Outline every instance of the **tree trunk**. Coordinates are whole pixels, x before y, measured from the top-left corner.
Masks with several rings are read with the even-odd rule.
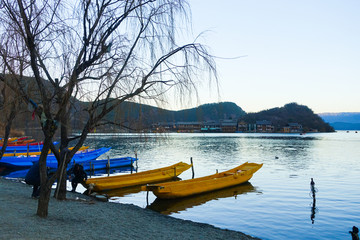
[[[12,123],[16,115],[16,108],[14,103],[12,106],[12,107],[9,118],[8,117],[7,122],[5,128],[5,133],[3,145],[0,152],[0,159],[1,159],[6,150],[6,148],[8,144],[8,139],[10,134]]]
[[[48,205],[49,203],[52,184],[50,184],[47,172],[46,160],[52,139],[52,136],[49,135],[48,132],[44,131],[45,135],[45,139],[43,144],[43,148],[39,159],[39,167],[41,184],[40,187],[40,197],[38,203],[37,215],[45,219],[48,215]]]
[[[38,202],[37,214],[39,217],[46,218],[48,215],[48,209],[50,198],[51,190],[51,186],[49,187],[48,188],[46,183],[44,184],[41,183],[40,192],[40,196]]]
[[[67,167],[65,163],[66,159],[62,157],[62,161],[60,162],[60,166],[58,166],[58,170],[60,171],[59,177],[57,183],[59,184],[57,184],[54,196],[57,200],[66,200],[66,196],[67,190],[66,191],[67,177]]]
[[[60,160],[58,166],[58,171],[60,171],[59,177],[57,183],[58,183],[56,188],[55,197],[56,199],[61,200],[65,200],[67,191],[66,189],[67,179],[67,160],[69,151],[68,148],[68,127],[69,117],[67,112],[63,110],[63,114],[61,116],[61,141],[60,150],[61,148]]]

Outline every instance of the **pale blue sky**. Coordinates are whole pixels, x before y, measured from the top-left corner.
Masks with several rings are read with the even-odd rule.
[[[309,106],[315,113],[330,112],[360,112],[360,0],[305,0],[301,1],[283,0],[209,0],[205,1],[195,0],[189,0],[192,11],[193,34],[197,35],[203,31],[207,31],[199,41],[210,47],[212,53],[217,56],[228,58],[239,56],[245,56],[235,60],[217,60],[220,85],[220,100],[214,87],[210,93],[207,87],[201,88],[201,103],[224,101],[234,102],[248,112],[255,112],[276,107],[280,107],[287,103],[294,102]]]

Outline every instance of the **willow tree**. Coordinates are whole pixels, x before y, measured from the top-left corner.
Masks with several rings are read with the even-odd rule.
[[[40,121],[44,137],[44,144],[40,160],[41,190],[37,212],[40,217],[48,216],[48,205],[52,184],[59,178],[55,195],[60,200],[66,198],[65,171],[67,165],[75,153],[83,144],[89,132],[104,121],[105,116],[125,101],[138,101],[144,99],[148,101],[166,101],[168,93],[177,93],[180,98],[189,95],[195,95],[198,84],[203,76],[201,72],[214,73],[214,62],[204,46],[195,42],[184,44],[178,44],[179,35],[187,31],[190,9],[186,1],[180,0],[56,0],[1,0],[1,56],[6,68],[0,80],[6,81],[7,73],[18,77],[10,83],[25,104],[32,104]],[[82,111],[86,112],[81,134],[73,138],[69,137],[69,120],[74,107],[73,102],[74,98],[89,102]],[[48,178],[46,174],[46,157],[49,149],[53,150],[58,161],[58,166],[65,166],[65,168],[58,167],[56,174]],[[61,138],[58,152],[53,144],[54,134],[59,131]],[[35,87],[38,97],[36,101],[25,91],[30,86]],[[22,75],[31,76],[34,80],[32,85]],[[70,151],[66,150],[71,141],[76,146]]]

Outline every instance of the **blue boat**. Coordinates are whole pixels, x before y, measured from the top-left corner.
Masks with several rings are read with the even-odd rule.
[[[30,168],[33,164],[33,162],[39,161],[40,156],[20,156],[16,157],[2,157],[2,159],[0,159],[0,165],[8,167],[17,168]],[[83,151],[75,154],[72,159],[72,163],[74,161],[77,163],[85,162],[87,161],[94,160],[104,153],[108,152],[111,148],[99,148],[101,149]],[[58,163],[56,158],[53,154],[49,154],[47,157],[47,166],[51,167],[56,168]]]
[[[92,160],[80,163],[83,167],[85,171],[92,171],[102,169],[107,169],[120,167],[129,166],[133,166],[133,163],[137,161],[138,160],[137,158],[129,157],[122,157],[118,158],[111,159],[97,160]],[[72,161],[71,164],[67,165],[71,168],[74,165]]]
[[[42,150],[43,146],[43,144],[37,144],[37,145],[19,146],[7,146],[5,152],[6,153],[25,153],[29,151],[30,152],[38,152]],[[53,142],[54,145],[58,144],[58,142]],[[0,147],[0,151],[2,148],[3,147]]]
[[[6,169],[2,171],[0,171],[0,176],[8,178],[20,178],[24,179],[26,175],[29,170],[30,169],[22,169],[20,170],[12,168],[10,169]]]
[[[128,173],[134,171],[135,173],[136,169],[131,166],[126,166],[124,167],[111,167],[111,169],[102,169],[96,170],[98,169],[92,170],[94,171],[86,170],[86,171],[89,176],[103,176],[104,174],[123,173]],[[25,179],[25,177],[29,169],[22,169],[6,168],[4,169],[0,169],[0,176],[7,178],[18,179]],[[51,169],[49,173],[53,172],[52,171]]]

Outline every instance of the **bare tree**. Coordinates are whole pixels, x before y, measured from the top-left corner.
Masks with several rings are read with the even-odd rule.
[[[54,176],[48,178],[46,174],[46,157],[49,149],[53,150],[58,160],[58,166],[67,166],[74,154],[83,144],[89,132],[97,126],[102,124],[106,115],[125,101],[166,101],[166,94],[173,89],[180,93],[179,97],[195,94],[201,70],[215,73],[215,64],[204,46],[196,42],[178,45],[176,41],[178,34],[186,30],[185,25],[188,21],[189,6],[185,0],[81,0],[76,1],[54,0],[1,0],[0,13],[2,41],[0,52],[6,67],[4,74],[14,74],[18,77],[11,83],[23,101],[33,105],[40,120],[44,136],[44,144],[40,160],[41,190],[37,213],[41,217],[48,216],[48,204],[52,185],[57,178],[59,179],[56,192],[58,200],[66,198],[65,174],[66,168],[59,168]],[[74,98],[90,102],[84,110],[87,117],[80,136],[69,138],[69,120],[73,107],[72,103]],[[39,97],[36,102],[24,88],[29,85],[23,75],[33,76]],[[52,143],[55,133],[59,129],[61,138],[59,152]],[[74,141],[75,146],[71,151],[67,150],[70,141]],[[18,64],[5,64],[10,60]]]
[[[1,159],[6,150],[8,143],[8,138],[9,138],[12,125],[14,119],[19,108],[18,103],[19,105],[19,101],[9,96],[10,92],[6,85],[3,84],[0,93],[0,109],[1,113],[2,113],[0,117],[1,121],[2,122],[0,126],[1,130],[1,133],[5,133],[0,135],[5,137],[1,145],[0,158]]]

